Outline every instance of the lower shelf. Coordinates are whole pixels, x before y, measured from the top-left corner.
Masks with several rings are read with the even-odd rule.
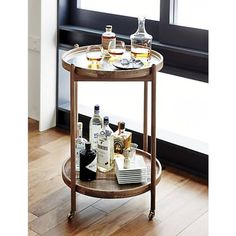
[[[144,152],[143,150],[137,149],[137,155],[142,155],[148,168],[148,175],[147,182],[143,183],[135,184],[131,184],[119,185],[117,181],[114,169],[106,173],[101,173],[103,172],[97,171],[96,180],[90,181],[83,181],[76,177],[76,191],[82,194],[95,197],[102,198],[123,198],[135,196],[146,192],[151,189],[151,157],[150,153]],[[62,176],[64,181],[67,186],[71,187],[71,163],[69,158],[63,163],[62,172]],[[162,169],[160,162],[156,159],[156,185],[160,182]]]

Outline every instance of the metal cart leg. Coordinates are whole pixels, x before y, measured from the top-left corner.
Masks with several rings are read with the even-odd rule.
[[[75,67],[72,63],[71,67],[70,76],[70,135],[71,141],[70,139],[71,147],[71,196],[71,210],[69,214],[68,213],[68,218],[70,221],[73,217],[75,213],[76,209],[76,178],[75,159],[75,139],[77,135],[77,108],[77,82],[74,81],[74,77]]]
[[[156,188],[156,183],[155,185],[156,177],[156,65],[152,65],[152,81],[151,104],[151,149],[151,207],[149,215],[149,220],[152,220],[155,215],[155,208]]]

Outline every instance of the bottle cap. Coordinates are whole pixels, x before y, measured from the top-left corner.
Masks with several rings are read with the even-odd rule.
[[[111,32],[112,30],[112,25],[106,25],[106,31],[107,31]]]
[[[100,107],[98,104],[94,106],[94,110],[99,111]]]
[[[91,148],[91,143],[90,142],[86,142],[85,144],[85,148],[86,150],[90,150]]]
[[[121,129],[125,129],[125,122],[121,121],[123,122],[119,122],[119,128]]]
[[[109,117],[108,116],[104,116],[103,120],[104,122],[104,124],[109,124]]]

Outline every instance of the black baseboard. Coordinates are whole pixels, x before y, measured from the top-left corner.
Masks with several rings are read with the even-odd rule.
[[[190,173],[201,177],[208,180],[208,155],[174,144],[163,140],[157,139],[157,156],[162,165],[169,165],[181,169]],[[70,124],[70,114],[68,110],[63,109],[59,108],[57,112],[57,127],[64,129],[69,130]],[[79,121],[83,122],[83,136],[88,139],[89,133],[89,122],[91,118],[85,115],[79,114]],[[137,143],[140,149],[144,148],[143,147],[142,140],[142,133],[127,129],[127,130],[132,132],[132,142]],[[117,125],[111,124],[109,125],[113,130],[117,130]],[[151,143],[151,139],[149,136],[149,144]],[[148,150],[150,152],[151,148],[150,144]]]

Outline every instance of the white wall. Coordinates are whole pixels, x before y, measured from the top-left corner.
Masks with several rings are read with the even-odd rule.
[[[36,0],[29,0],[28,3],[28,44],[29,42],[28,49],[28,116],[31,118],[39,121],[40,115],[40,89],[39,91],[40,85],[40,32],[41,10],[40,6],[42,1]]]
[[[40,68],[41,66],[40,73],[40,117],[39,130],[42,131],[52,127],[56,125],[56,69],[56,59],[57,51],[56,53],[57,31],[57,0],[41,0],[41,45],[40,49],[41,53]]]
[[[39,130],[42,131],[55,126],[56,122],[56,46],[57,12],[57,0],[46,1],[48,0],[28,0],[28,20],[29,24],[28,29],[29,43],[28,56],[29,60],[28,65],[28,116],[39,121]]]

